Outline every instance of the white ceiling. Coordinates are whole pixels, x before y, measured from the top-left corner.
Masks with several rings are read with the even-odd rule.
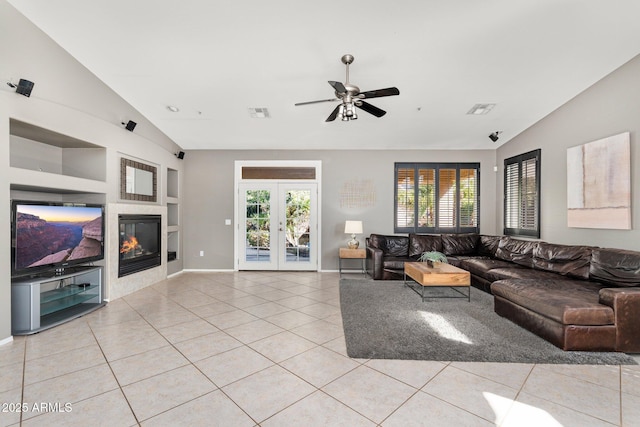
[[[306,2],[291,0],[254,1],[240,0],[8,0],[14,6],[184,149],[493,149],[512,138],[609,73],[640,53],[640,0],[404,0],[395,2],[372,0]],[[355,55],[349,79],[363,91],[396,86],[401,91],[399,96],[371,99],[370,103],[389,112],[379,119],[360,110],[358,121],[324,123],[336,104],[326,103],[295,107],[293,103],[334,97],[327,80],[345,81],[345,68],[340,59],[345,52]],[[497,103],[489,115],[475,116],[465,114],[476,103]],[[251,119],[249,107],[268,107],[270,119]],[[492,131],[504,131],[496,144],[487,137]],[[167,105],[178,106],[179,113],[169,112]]]

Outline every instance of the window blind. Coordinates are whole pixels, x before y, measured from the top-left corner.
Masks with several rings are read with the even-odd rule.
[[[536,237],[540,237],[539,217],[540,205],[540,150],[536,150],[505,160],[504,181],[504,235],[522,235]]]
[[[415,198],[415,170],[412,168],[398,168],[396,171],[396,221],[397,227],[407,228],[414,226],[415,210],[414,202]]]
[[[479,232],[479,163],[395,163],[395,218],[394,231],[400,233],[427,233],[448,232],[452,233]]]

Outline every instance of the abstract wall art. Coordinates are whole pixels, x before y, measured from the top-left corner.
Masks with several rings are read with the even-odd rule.
[[[631,187],[630,134],[626,132],[567,149],[567,185],[568,227],[582,228],[619,229],[623,230],[631,228]]]

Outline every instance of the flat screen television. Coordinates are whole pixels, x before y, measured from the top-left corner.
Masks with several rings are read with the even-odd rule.
[[[104,205],[31,201],[19,201],[13,200],[12,205],[12,277],[41,273],[48,270],[54,271],[103,259],[104,255]]]

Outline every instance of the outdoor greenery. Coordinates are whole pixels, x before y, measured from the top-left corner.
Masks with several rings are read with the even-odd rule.
[[[252,190],[246,192],[246,235],[248,247],[265,248],[270,248],[271,244],[270,216],[271,194],[269,190]],[[310,199],[308,190],[291,190],[286,193],[285,219],[286,217],[285,236],[288,247],[297,247],[307,245],[309,237],[310,213]]]

